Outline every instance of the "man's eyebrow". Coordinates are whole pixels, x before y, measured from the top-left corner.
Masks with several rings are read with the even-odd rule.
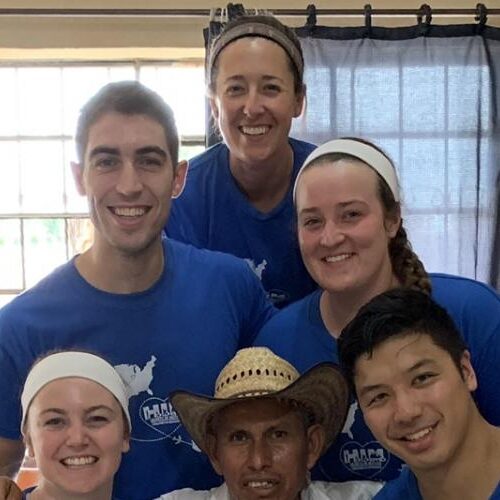
[[[116,148],[111,147],[107,146],[96,146],[96,147],[92,149],[89,153],[88,157],[91,158],[98,155],[99,154],[106,154],[119,155],[119,150]]]
[[[154,153],[157,154],[165,159],[169,156],[168,155],[166,151],[160,147],[151,145],[152,146],[145,146],[140,148],[136,150],[136,154],[138,155]]]
[[[384,386],[385,388],[384,384],[373,384],[375,385],[370,385],[362,387],[359,392],[359,397],[361,397],[371,392],[382,389]]]
[[[407,369],[408,374],[409,373],[427,365],[434,365],[436,364],[435,360],[431,359],[422,359]]]

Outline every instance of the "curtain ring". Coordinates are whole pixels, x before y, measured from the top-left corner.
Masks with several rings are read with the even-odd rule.
[[[482,3],[478,3],[476,6],[476,12],[475,19],[479,24],[482,27],[486,24],[488,11],[486,6]]]
[[[372,25],[372,7],[370,4],[366,4],[364,7],[365,27],[366,30],[368,34],[371,33]]]
[[[432,11],[431,7],[427,4],[423,4],[419,9],[417,15],[417,20],[419,25],[423,25],[423,19],[425,16],[425,20],[424,24],[427,29],[430,25],[432,20]]]
[[[306,9],[307,17],[306,23],[306,27],[311,28],[315,27],[317,23],[317,19],[316,6],[313,4],[309,4]]]

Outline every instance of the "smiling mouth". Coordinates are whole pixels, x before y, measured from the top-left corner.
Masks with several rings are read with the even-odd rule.
[[[420,430],[410,434],[408,434],[400,438],[402,441],[413,442],[417,442],[421,440],[427,436],[436,428],[437,424],[436,422],[436,424],[426,427]]]
[[[246,481],[245,486],[249,488],[262,489],[270,489],[274,487],[278,484],[278,481],[274,480],[254,480],[250,481]]]
[[[334,263],[344,261],[350,258],[355,254],[353,253],[344,253],[337,255],[324,257],[322,260],[328,263]]]
[[[138,207],[109,207],[109,210],[115,215],[121,217],[129,218],[140,217],[146,214],[150,209],[150,207],[142,206]]]
[[[270,129],[272,127],[265,125],[267,126],[240,126],[239,129],[244,135],[257,136],[263,135],[267,133]]]
[[[59,462],[65,466],[72,467],[80,467],[95,464],[99,459],[95,456],[80,456],[76,457],[66,457]]]

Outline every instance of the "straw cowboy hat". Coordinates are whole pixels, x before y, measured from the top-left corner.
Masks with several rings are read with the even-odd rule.
[[[312,423],[323,425],[325,436],[324,452],[342,429],[347,413],[349,398],[348,386],[338,367],[332,363],[322,363],[307,371],[301,376],[291,364],[274,354],[270,349],[263,347],[241,349],[223,369],[216,380],[214,397],[209,397],[184,391],[175,391],[170,395],[170,399],[179,417],[194,441],[203,451],[207,450],[206,439],[211,419],[215,413],[230,405],[243,400],[268,398],[295,401],[310,414]]]

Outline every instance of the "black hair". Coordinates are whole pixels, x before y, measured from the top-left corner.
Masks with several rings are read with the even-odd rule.
[[[374,349],[385,341],[398,336],[404,336],[416,334],[429,336],[435,345],[447,352],[462,376],[461,361],[466,345],[448,312],[434,301],[428,294],[415,290],[403,288],[398,288],[383,293],[375,297],[361,308],[353,320],[343,329],[338,342],[338,347],[341,366],[351,388],[354,389],[355,364],[362,355],[372,356]]]

